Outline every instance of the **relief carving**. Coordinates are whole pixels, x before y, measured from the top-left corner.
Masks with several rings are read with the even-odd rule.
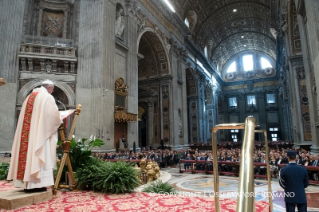
[[[115,93],[123,96],[127,96],[128,94],[128,85],[124,84],[124,79],[122,78],[118,78],[115,83]]]
[[[43,22],[44,24],[43,32],[43,36],[51,36],[62,37],[63,27],[62,29],[64,18],[64,17],[63,13],[56,13],[45,11],[44,14]]]

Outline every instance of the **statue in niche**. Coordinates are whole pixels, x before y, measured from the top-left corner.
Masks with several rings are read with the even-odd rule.
[[[138,32],[140,32],[144,30],[147,24],[146,17],[145,17],[141,19],[140,18],[138,28]]]
[[[121,37],[124,31],[124,18],[122,14],[123,13],[123,9],[118,9],[120,10],[116,12],[116,16],[115,29],[115,35],[119,37]]]
[[[47,72],[50,73],[52,72],[52,62],[48,60],[45,62],[45,67]]]

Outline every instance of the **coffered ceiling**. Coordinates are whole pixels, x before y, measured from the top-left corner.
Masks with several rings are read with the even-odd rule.
[[[172,1],[177,13],[183,20],[187,17],[190,17],[192,36],[192,40],[203,50],[206,44],[208,47],[209,60],[215,68],[218,62],[221,67],[231,58],[237,54],[242,52],[251,50],[263,52],[274,59],[276,58],[275,52],[276,44],[275,38],[270,34],[270,28],[277,28],[277,0],[176,0]]]

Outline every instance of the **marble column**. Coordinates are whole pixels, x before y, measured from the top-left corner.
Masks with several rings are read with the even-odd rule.
[[[132,1],[126,0],[122,6],[125,6],[127,12],[124,17],[125,17],[125,28],[123,33],[124,43],[126,45],[129,47],[126,57],[126,82],[129,86],[127,103],[127,111],[135,114],[138,114],[138,58],[137,60],[138,46],[139,44],[137,43],[138,37],[137,22],[137,13],[136,8],[137,10],[138,5],[137,1]],[[128,124],[128,139],[132,141],[136,141],[136,145],[138,142],[138,122],[132,122]],[[115,20],[116,14],[112,19],[113,28],[112,30],[114,38],[115,36]],[[117,9],[114,8],[114,15]]]
[[[37,36],[41,36],[42,21],[43,13],[43,8],[41,7],[37,8],[39,9],[39,13],[37,27]]]
[[[52,72],[57,72],[57,60],[52,60]]]
[[[319,88],[319,75],[318,71],[319,65],[319,30],[318,32],[319,24],[319,18],[318,14],[319,6],[319,2],[316,0],[295,0],[298,16],[298,22],[300,34],[302,50],[302,54],[304,63],[304,67],[306,75],[307,87],[309,103],[309,108],[311,128],[312,142],[311,151],[314,155],[319,153],[319,99],[317,95],[317,88]]]
[[[290,64],[289,62],[290,68],[290,75],[291,73],[290,79],[291,79],[290,83],[291,99],[293,100],[290,108],[291,112],[293,125],[294,139],[294,146],[298,148],[299,147],[304,143],[304,134],[302,116],[301,106],[300,99],[300,95],[298,79],[298,75],[296,69],[297,67],[302,66],[303,66],[303,63],[302,56],[296,56],[290,58]]]
[[[64,73],[68,73],[69,71],[69,62],[67,61],[65,62],[64,63]]]
[[[32,59],[28,59],[28,63],[29,71],[31,71],[32,73],[33,69],[33,60]]]
[[[148,101],[147,104],[147,111],[148,109],[147,114],[147,146],[152,146],[153,142],[153,109],[154,103],[152,101]]]
[[[0,153],[9,152],[11,151],[16,125],[16,104],[17,94],[19,87],[19,57],[16,57],[20,50],[21,40],[23,28],[25,9],[25,5],[29,1],[21,0],[17,0],[13,1],[0,1],[0,34],[3,41],[0,53],[0,63],[1,77],[5,79],[7,83],[0,88],[0,112],[1,116],[0,121]],[[22,66],[24,63],[24,71],[26,71],[26,62],[25,59],[20,61]]]
[[[26,59],[25,58],[21,58],[21,71],[26,71]]]
[[[46,71],[45,65],[45,61],[42,59],[41,58],[40,63],[41,71],[44,72]]]
[[[77,68],[76,100],[78,104],[81,104],[83,109],[81,113],[79,121],[77,123],[77,136],[82,137],[87,137],[96,134],[96,129],[104,129],[106,133],[103,139],[105,144],[100,149],[114,149],[114,111],[115,87],[114,66],[115,38],[114,29],[116,5],[114,1],[94,0],[96,1],[86,0],[81,0],[80,8],[79,25],[78,57],[82,59],[78,61]],[[129,146],[132,140],[128,135]]]
[[[68,16],[68,11],[66,10],[64,10],[64,18],[63,29],[62,38],[66,39],[67,28]]]

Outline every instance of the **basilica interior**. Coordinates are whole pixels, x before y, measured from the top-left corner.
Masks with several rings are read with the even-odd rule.
[[[158,149],[162,145],[171,150],[199,149],[204,151],[212,150],[213,128],[218,125],[234,123],[244,123],[247,117],[255,117],[257,129],[266,130],[268,143],[275,148],[297,148],[314,155],[319,155],[319,102],[316,86],[319,82],[319,1],[315,0],[13,0],[2,0],[0,4],[0,32],[1,36],[0,61],[0,154],[10,152],[21,107],[27,96],[46,79],[52,80],[55,85],[53,96],[56,100],[59,110],[74,109],[81,105],[82,109],[77,121],[74,135],[76,139],[94,137],[103,140],[104,145],[96,151],[104,153],[118,151],[122,146],[121,137],[127,138],[128,150]],[[217,143],[219,147],[240,148],[244,138],[244,131],[240,129],[224,129],[217,132]],[[170,182],[183,187],[178,173],[170,170]],[[263,142],[264,137],[256,134],[254,143]],[[75,116],[70,116],[66,121],[70,124]],[[312,187],[314,193],[319,190]]]
[[[158,147],[161,140],[174,149],[180,149],[193,144],[210,144],[212,128],[218,124],[229,123],[243,123],[246,117],[254,116],[258,125],[268,131],[268,140],[276,142],[287,141],[316,153],[318,152],[318,113],[316,85],[316,71],[318,64],[318,31],[316,10],[318,6],[316,1],[292,0],[234,0],[194,1],[174,0],[169,7],[164,1],[146,0],[135,1],[91,0],[20,0],[12,2],[2,1],[2,18],[1,29],[3,41],[1,51],[1,77],[6,80],[6,86],[0,88],[2,118],[0,124],[2,151],[9,150],[22,103],[29,93],[45,79],[52,79],[55,83],[54,97],[63,103],[58,105],[60,109],[73,109],[80,103],[83,109],[77,125],[76,136],[80,138],[93,135],[105,141],[104,150],[113,150],[123,134],[127,139],[130,147],[142,148],[147,146]],[[243,133],[239,130],[222,130],[218,135],[218,142],[242,142]]]
[[[269,142],[292,142],[295,147],[301,147],[315,153],[319,153],[318,124],[318,102],[316,88],[318,82],[315,71],[318,67],[318,38],[317,15],[318,3],[313,0],[308,1],[300,0],[208,0],[204,1],[192,0],[172,0],[169,7],[164,1],[150,0],[18,0],[13,2],[1,1],[1,25],[2,41],[0,70],[1,76],[7,84],[0,89],[1,101],[0,141],[2,152],[10,150],[21,105],[30,92],[45,79],[53,80],[55,84],[54,97],[61,102],[58,106],[61,110],[76,108],[79,103],[83,109],[76,128],[76,137],[81,138],[93,135],[106,142],[101,150],[114,150],[122,134],[128,139],[129,148],[158,147],[162,139],[171,149],[181,149],[193,145],[210,145],[212,138],[212,128],[218,124],[229,123],[243,123],[248,116],[254,116],[259,127],[268,131]],[[218,133],[218,142],[242,143],[243,135],[242,130],[223,130]]]

